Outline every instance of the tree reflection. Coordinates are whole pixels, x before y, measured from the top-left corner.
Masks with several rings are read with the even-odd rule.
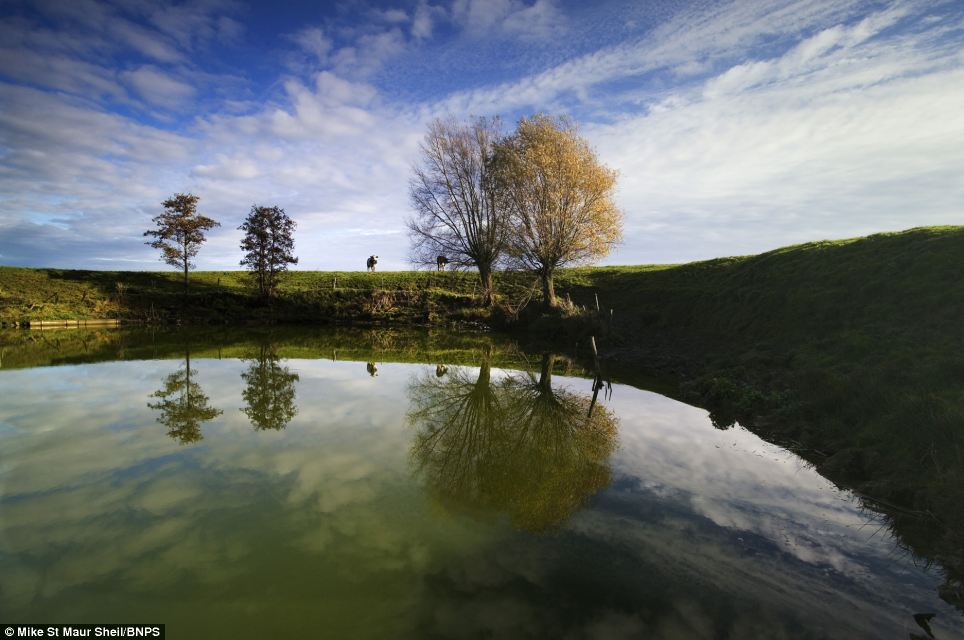
[[[151,395],[158,402],[149,402],[148,407],[161,413],[156,420],[166,427],[168,435],[182,444],[194,443],[203,439],[201,428],[202,424],[222,414],[224,411],[209,406],[209,400],[197,382],[191,378],[197,372],[190,367],[190,351],[185,349],[185,363],[183,368],[167,376],[164,381],[163,387]]]
[[[299,381],[299,376],[280,364],[278,355],[271,344],[262,344],[256,357],[250,359],[248,369],[240,375],[247,385],[241,393],[246,405],[242,410],[250,420],[255,430],[283,430],[297,413],[294,382]]]
[[[445,501],[485,506],[491,492],[487,486],[492,482],[488,472],[494,467],[490,457],[499,453],[500,445],[495,441],[500,435],[503,414],[498,391],[491,381],[491,366],[486,352],[477,378],[473,379],[467,370],[460,368],[453,370],[445,379],[427,375],[417,378],[409,387],[412,408],[408,417],[411,424],[418,426],[413,447],[413,453],[419,467]]]
[[[590,497],[609,482],[608,459],[616,446],[616,418],[604,407],[596,405],[593,398],[552,387],[553,355],[544,355],[538,377],[532,374],[509,375],[493,383],[487,357],[474,380],[464,369],[451,370],[444,380],[430,375],[419,376],[410,386],[410,423],[417,428],[412,453],[417,468],[441,503],[461,510],[506,513],[515,527],[530,531],[544,531],[559,526],[587,502]]]

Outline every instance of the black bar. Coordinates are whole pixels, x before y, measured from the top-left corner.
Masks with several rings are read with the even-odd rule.
[[[11,638],[142,638],[153,640],[165,638],[165,625],[161,624],[80,624],[58,623],[32,624],[16,624],[0,623],[0,640]]]

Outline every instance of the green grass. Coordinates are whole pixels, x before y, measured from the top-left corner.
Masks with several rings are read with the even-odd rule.
[[[11,322],[39,320],[90,319],[111,318],[136,321],[165,321],[254,323],[281,321],[376,321],[429,324],[446,320],[479,320],[479,312],[474,300],[477,279],[470,273],[392,272],[387,273],[298,271],[286,274],[277,299],[271,306],[258,298],[247,273],[239,271],[225,272],[203,271],[191,273],[189,293],[184,297],[180,274],[169,272],[122,272],[0,267],[0,320]]]

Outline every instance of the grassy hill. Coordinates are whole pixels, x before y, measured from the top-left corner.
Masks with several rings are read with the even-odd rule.
[[[572,270],[565,277],[572,297],[586,303],[594,294],[613,311],[613,329],[602,350],[609,368],[628,380],[650,365],[685,374],[684,390],[694,402],[708,408],[720,429],[738,421],[767,439],[785,444],[817,466],[823,475],[863,496],[877,510],[889,514],[894,529],[909,547],[939,561],[951,574],[943,596],[964,611],[964,395],[964,228],[960,227],[923,228],[844,241],[809,243],[748,257],[720,259],[668,268],[607,268]]]

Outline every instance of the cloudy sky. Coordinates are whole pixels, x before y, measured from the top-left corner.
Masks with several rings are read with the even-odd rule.
[[[252,204],[280,205],[298,222],[296,245],[302,268],[360,269],[373,252],[386,268],[407,268],[407,183],[427,121],[436,116],[500,115],[508,122],[535,111],[563,112],[574,117],[603,160],[620,171],[618,201],[626,215],[625,241],[606,263],[673,262],[762,251],[791,243],[935,224],[964,224],[964,5],[958,1],[882,2],[839,0],[727,2],[515,0],[444,0],[253,3],[213,0],[203,2],[4,0],[0,10],[0,264],[121,269],[165,269],[141,237],[166,196],[184,190],[200,195],[202,212],[223,222],[197,259],[200,268],[236,268],[239,257],[237,226]]]

